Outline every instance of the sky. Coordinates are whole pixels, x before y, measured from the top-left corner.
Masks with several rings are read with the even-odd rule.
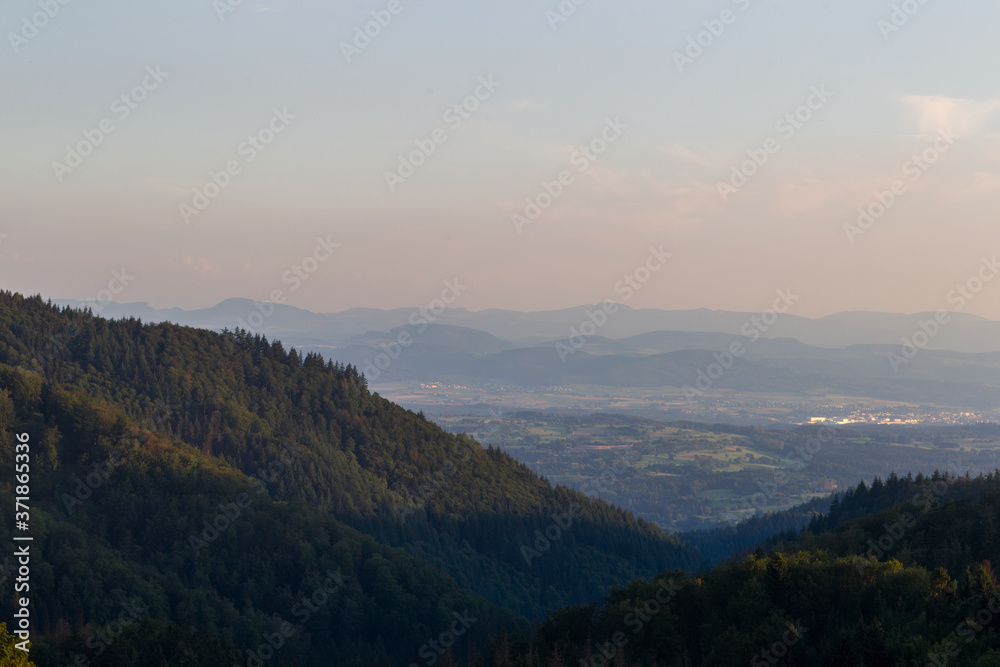
[[[811,317],[852,310],[917,312],[956,308],[947,297],[959,285],[976,288],[963,311],[1000,320],[1000,281],[981,269],[1000,249],[1000,91],[998,87],[1000,3],[984,0],[711,1],[590,0],[160,1],[9,0],[0,9],[0,76],[6,96],[0,110],[0,286],[55,298],[145,301],[157,307],[205,308],[230,297],[272,299],[314,311],[425,306],[456,282],[463,286],[454,307],[547,310],[615,300],[637,308],[761,311],[784,289],[797,294],[794,314]],[[615,290],[627,276],[637,288]]]

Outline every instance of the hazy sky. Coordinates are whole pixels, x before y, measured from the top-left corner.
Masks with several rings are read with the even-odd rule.
[[[634,307],[762,310],[782,287],[799,294],[795,315],[817,316],[844,310],[922,311],[950,307],[945,297],[1000,249],[999,4],[992,0],[903,2],[911,16],[888,0],[659,2],[634,0],[562,2],[576,11],[563,18],[558,0],[244,1],[9,0],[0,8],[3,141],[0,148],[0,274],[4,288],[58,298],[92,298],[111,285],[118,301],[149,301],[155,306],[206,307],[232,295],[266,300],[277,289],[286,303],[318,311],[427,305],[454,278],[467,286],[454,306],[532,310],[566,307],[617,298],[614,285],[646,264],[652,246],[672,255],[627,302]],[[964,310],[1000,320],[999,280],[985,285]],[[406,179],[385,177],[416,149],[435,150]],[[857,227],[860,206],[878,213],[883,190],[886,212]],[[525,198],[549,204],[543,181],[559,196],[535,216]],[[757,156],[742,187],[732,170]]]

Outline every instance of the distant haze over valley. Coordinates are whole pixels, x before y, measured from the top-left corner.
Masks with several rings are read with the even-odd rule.
[[[745,313],[706,310],[670,311],[604,304],[541,312],[452,309],[353,309],[337,313],[316,313],[287,305],[232,298],[206,310],[156,309],[144,303],[90,303],[102,316],[138,318],[216,330],[242,328],[358,368],[380,393],[412,409],[487,412],[489,407],[629,412],[657,418],[742,422],[804,422],[818,417],[841,421],[907,422],[942,421],[963,423],[994,419],[1000,402],[1000,322],[960,313],[899,314],[870,312],[848,312],[815,319],[784,313],[780,298],[772,311]],[[59,300],[57,304],[82,307],[86,302]]]
[[[425,308],[370,309],[357,308],[335,313],[319,313],[287,305],[232,297],[210,308],[192,310],[154,308],[145,302],[131,303],[88,302],[69,299],[53,299],[54,303],[74,307],[92,306],[97,314],[109,318],[136,317],[148,322],[167,321],[182,325],[219,330],[239,327],[297,344],[349,345],[365,334],[383,332],[406,325],[440,324],[485,332],[514,346],[528,346],[568,338],[571,328],[579,330],[590,314],[602,309],[599,305],[533,312],[493,309],[473,312],[462,308],[446,308],[435,313]],[[702,309],[688,310],[635,309],[618,303],[617,310],[597,332],[603,338],[622,339],[660,331],[742,334],[755,329],[764,338],[792,338],[807,345],[823,347],[845,347],[853,345],[893,345],[920,330],[920,323],[935,320],[935,312],[904,314],[861,311],[842,312],[817,319],[782,313],[772,325],[753,323],[762,320],[762,314]],[[969,314],[949,312],[950,321],[927,343],[926,348],[974,353],[1000,351],[1000,322]]]

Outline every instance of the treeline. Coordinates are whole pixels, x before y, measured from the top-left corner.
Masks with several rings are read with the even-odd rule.
[[[833,531],[849,521],[875,514],[906,501],[918,503],[923,509],[948,500],[979,494],[995,481],[1000,481],[1000,471],[972,479],[967,472],[960,477],[954,472],[936,471],[929,476],[909,473],[904,477],[891,472],[884,483],[880,477],[875,477],[870,485],[863,481],[843,492],[834,493],[827,497],[814,499],[783,511],[758,514],[731,526],[706,530],[685,532],[680,535],[713,562],[744,557],[760,546],[766,547],[795,542],[802,531],[807,530],[815,535]]]
[[[786,510],[755,515],[732,525],[709,530],[689,531],[680,534],[683,539],[700,550],[712,563],[743,558],[759,546],[795,539],[805,528],[828,511],[831,498],[817,498]]]
[[[477,666],[619,665],[632,667],[702,665],[914,665],[983,666],[1000,664],[1000,590],[993,564],[1000,554],[1000,473],[969,480],[940,473],[926,478],[896,478],[844,494],[835,511],[847,516],[873,503],[889,502],[895,492],[908,494],[904,501],[868,515],[842,522],[831,532],[807,532],[767,553],[762,548],[734,563],[720,566],[696,578],[681,572],[665,572],[653,579],[610,589],[601,605],[577,605],[553,612],[539,630],[529,635],[503,634],[494,637],[490,653],[479,660]]]

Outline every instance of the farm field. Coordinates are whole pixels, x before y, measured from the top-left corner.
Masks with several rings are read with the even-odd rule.
[[[778,511],[879,476],[885,478],[890,472],[931,474],[936,470],[973,475],[1000,467],[1000,425],[881,425],[803,426],[779,428],[702,424],[691,422],[666,423],[634,416],[605,414],[563,414],[533,411],[495,412],[488,416],[427,413],[429,417],[450,432],[465,432],[504,450],[556,483],[579,489],[626,508],[671,530],[686,531],[732,523],[754,514]]]

